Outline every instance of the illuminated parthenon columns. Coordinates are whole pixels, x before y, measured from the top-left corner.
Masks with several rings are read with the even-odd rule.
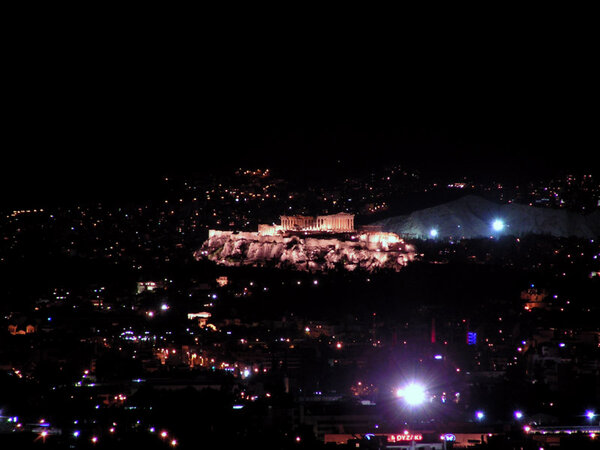
[[[338,213],[338,214],[323,216],[317,216],[317,226],[319,230],[327,230],[343,232],[349,232],[354,231],[354,215],[346,213]]]
[[[308,216],[281,216],[281,227],[285,230],[313,230],[315,227],[315,221],[314,217]]]
[[[311,231],[322,231],[345,232],[350,232],[354,231],[354,215],[346,213],[338,213],[338,214],[313,217],[309,216],[281,216],[281,228],[284,230]]]

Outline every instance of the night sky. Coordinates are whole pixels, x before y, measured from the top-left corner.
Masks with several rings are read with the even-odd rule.
[[[300,173],[321,173],[344,168],[365,169],[398,162],[430,174],[481,177],[508,177],[527,174],[544,175],[562,170],[595,171],[589,156],[598,149],[596,70],[590,57],[588,36],[551,28],[523,35],[498,29],[484,37],[451,39],[447,36],[405,35],[390,39],[334,38],[323,40],[247,34],[182,35],[114,34],[112,29],[82,36],[53,29],[49,35],[14,35],[7,65],[8,81],[4,86],[5,116],[1,207],[32,207],[41,198],[55,203],[142,191],[164,173],[208,173],[216,167],[296,167]]]

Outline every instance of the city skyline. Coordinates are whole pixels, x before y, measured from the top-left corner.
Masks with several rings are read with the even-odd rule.
[[[442,185],[427,184],[396,165],[338,183],[305,184],[276,176],[276,170],[238,170],[167,181],[167,193],[141,202],[91,203],[45,209],[11,211],[0,217],[0,377],[0,442],[12,447],[131,448],[131,442],[145,442],[148,448],[196,448],[199,443],[215,447],[255,442],[279,449],[324,449],[334,440],[341,449],[367,446],[372,437],[391,445],[403,440],[428,442],[442,449],[447,438],[467,444],[473,439],[489,448],[578,441],[591,442],[597,433],[599,340],[597,295],[599,278],[597,228],[591,221],[585,234],[573,234],[574,217],[591,210],[597,219],[600,185],[588,176],[536,183],[519,190],[510,185],[458,183]],[[423,209],[432,199],[459,196],[464,200],[440,205],[435,214],[412,221],[421,231],[373,221],[397,215],[399,207]],[[341,211],[356,211],[361,223],[347,223],[353,214],[336,215]],[[468,234],[474,222],[481,226],[480,233]]]
[[[31,6],[24,16],[8,15],[3,67],[2,172],[0,182],[0,448],[134,449],[261,448],[281,450],[380,449],[405,447],[506,449],[597,448],[600,443],[600,176],[596,108],[598,98],[594,15],[561,7],[554,18],[551,6],[492,12],[452,4],[459,21],[438,5],[419,15],[396,9],[372,16],[361,6],[359,20],[349,17],[347,4],[328,17],[322,8],[285,14],[271,7],[258,19],[231,4],[221,15],[208,10],[173,15],[162,5],[153,19],[151,6],[91,12],[51,5],[61,18]]]

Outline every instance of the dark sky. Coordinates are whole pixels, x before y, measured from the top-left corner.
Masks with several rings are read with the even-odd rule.
[[[4,89],[5,122],[1,206],[26,204],[41,198],[61,200],[143,189],[146,183],[164,173],[202,172],[229,166],[285,166],[306,170],[334,168],[341,158],[350,166],[361,168],[399,161],[428,172],[489,176],[570,169],[594,169],[589,157],[597,148],[597,76],[586,35],[549,30],[515,36],[502,29],[483,37],[467,34],[459,39],[423,33],[407,36],[393,33],[385,39],[367,39],[349,34],[328,39],[306,39],[302,33],[290,39],[279,34],[210,33],[178,32],[176,27],[124,33],[102,27],[88,34],[81,27],[76,34],[56,28],[45,34],[17,31],[10,41]]]

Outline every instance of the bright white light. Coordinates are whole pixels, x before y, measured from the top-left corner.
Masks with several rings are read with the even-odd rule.
[[[514,417],[517,419],[521,419],[523,417],[523,413],[520,411],[515,411],[514,413]]]
[[[495,219],[492,224],[492,227],[494,231],[498,232],[503,230],[505,226],[504,222],[503,221],[499,219]]]
[[[434,238],[438,236],[438,230],[436,229],[431,229],[429,233],[430,237]]]
[[[591,410],[587,410],[586,413],[586,417],[591,420],[597,415]]]
[[[424,402],[426,397],[425,389],[422,385],[415,383],[411,383],[403,388],[397,389],[397,396],[403,398],[406,403],[411,406],[415,406],[420,404]]]
[[[476,417],[478,420],[482,420],[485,416],[484,412],[482,411],[477,411],[476,413]]]
[[[169,306],[166,304],[162,304],[161,306],[161,310],[165,311],[169,309]]]

